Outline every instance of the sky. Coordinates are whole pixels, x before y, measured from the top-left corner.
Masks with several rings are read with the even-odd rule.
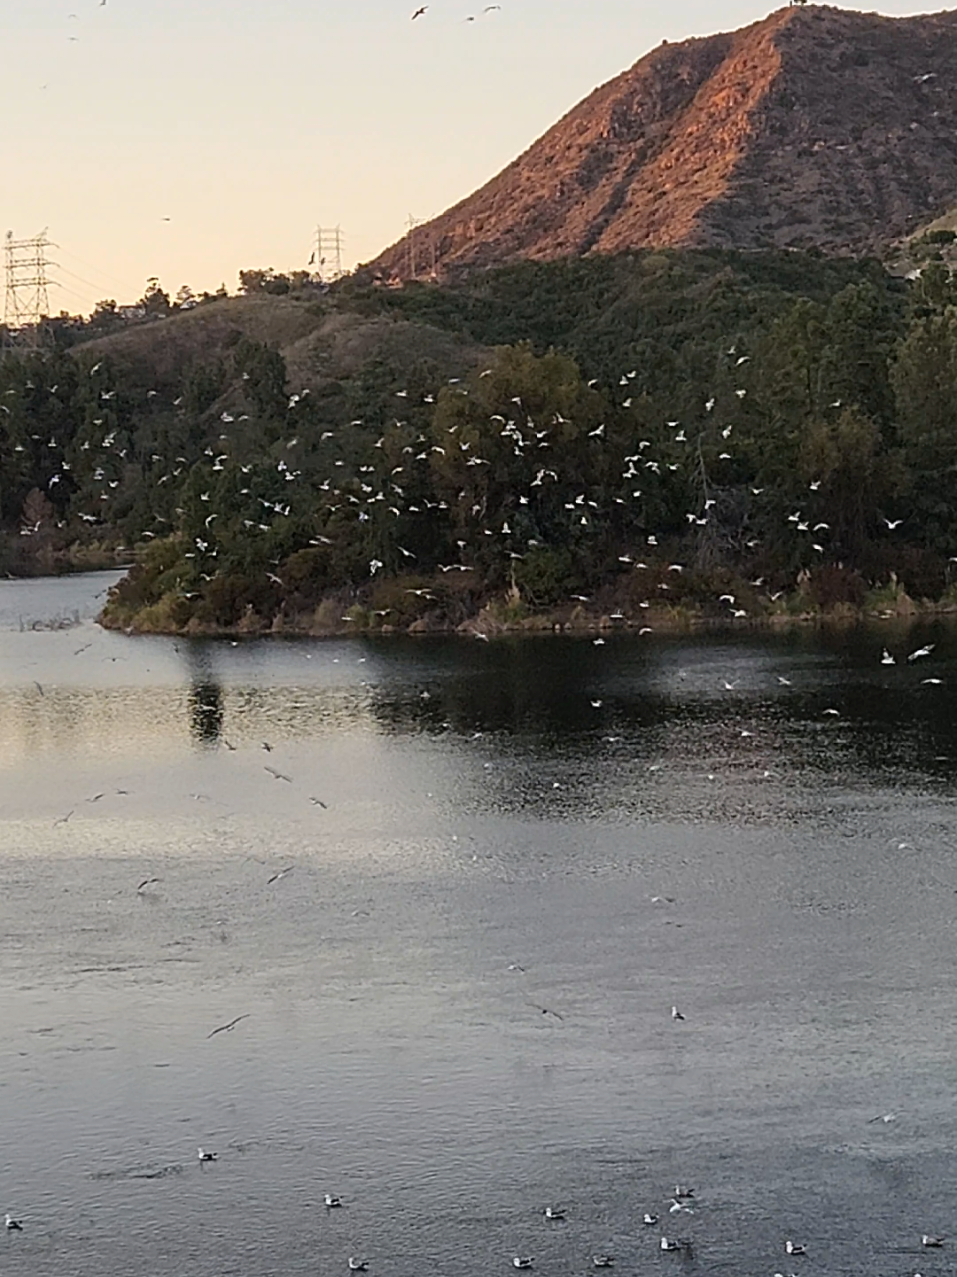
[[[759,0],[672,0],[668,5],[621,0],[501,0],[501,9],[484,14],[482,0],[431,0],[426,15],[410,21],[419,0],[101,0],[0,0],[0,108],[2,112],[0,230],[24,239],[46,229],[55,243],[51,310],[88,311],[100,298],[129,303],[142,295],[147,277],[158,276],[166,290],[236,288],[240,268],[305,269],[317,226],[342,227],[347,267],[370,259],[401,236],[408,218],[433,217],[493,176],[583,97],[661,42],[737,28],[770,12]],[[888,15],[920,12],[905,0],[885,0]]]

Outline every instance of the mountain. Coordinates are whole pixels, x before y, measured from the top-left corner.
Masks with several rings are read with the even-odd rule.
[[[957,59],[957,11],[900,19],[819,6],[785,8],[740,31],[661,46],[589,96],[487,185],[383,253],[371,266],[383,274],[407,278],[434,266],[440,274],[457,267],[658,247],[819,248],[830,253],[877,253],[957,204],[957,95],[951,81]]]

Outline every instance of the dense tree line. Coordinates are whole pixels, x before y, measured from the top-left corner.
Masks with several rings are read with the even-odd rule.
[[[358,275],[322,302],[332,311],[400,317],[460,334],[492,351],[461,381],[427,359],[403,366],[372,356],[347,377],[294,388],[279,351],[236,334],[217,356],[166,376],[77,349],[0,365],[0,511],[8,570],[36,544],[118,543],[137,548],[141,561],[112,604],[117,620],[147,617],[154,626],[224,626],[307,614],[326,597],[361,624],[404,623],[432,612],[459,619],[496,596],[518,607],[557,607],[578,596],[625,609],[668,601],[754,615],[796,590],[820,605],[863,602],[868,591],[895,580],[913,596],[939,599],[948,590],[957,541],[957,293],[945,267],[932,264],[916,282],[892,278],[875,262],[834,261],[804,255],[671,252],[512,267],[470,275],[443,287],[378,288]]]

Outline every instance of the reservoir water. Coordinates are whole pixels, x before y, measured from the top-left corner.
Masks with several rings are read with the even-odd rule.
[[[949,1249],[922,1252],[921,1235],[954,1229],[957,1125],[957,632],[941,622],[844,631],[589,638],[202,642],[105,634],[91,621],[110,576],[0,585],[0,1203],[24,1224],[0,1239],[4,1277],[348,1276],[349,1255],[368,1259],[370,1277],[476,1277],[512,1271],[512,1256],[532,1255],[540,1277],[584,1275],[597,1252],[613,1253],[618,1273],[937,1275],[954,1271]],[[693,1212],[668,1213],[676,1183],[694,1187]],[[662,1234],[692,1243],[677,1254],[660,1250]],[[807,1245],[807,1259],[786,1255],[787,1238]],[[545,1221],[544,1206],[564,1207],[564,1222]]]

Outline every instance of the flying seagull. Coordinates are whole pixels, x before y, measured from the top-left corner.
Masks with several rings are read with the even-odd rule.
[[[267,881],[267,885],[269,885],[280,880],[292,872],[295,866],[291,865],[273,874]]]
[[[553,1017],[559,1020],[564,1020],[564,1016],[562,1014],[540,1005],[539,1004],[529,1003],[533,1007],[538,1010],[544,1015]]]
[[[233,1020],[216,1028],[207,1035],[208,1039],[224,1032],[230,1032],[242,1021],[250,1017],[250,1013],[246,1013],[237,1017]]]
[[[422,5],[412,15],[411,20],[414,21],[420,17],[425,15],[428,9],[429,5]]]
[[[149,877],[138,885],[136,890],[138,894],[144,892],[146,888],[152,885],[160,883],[161,879],[157,877]]]

